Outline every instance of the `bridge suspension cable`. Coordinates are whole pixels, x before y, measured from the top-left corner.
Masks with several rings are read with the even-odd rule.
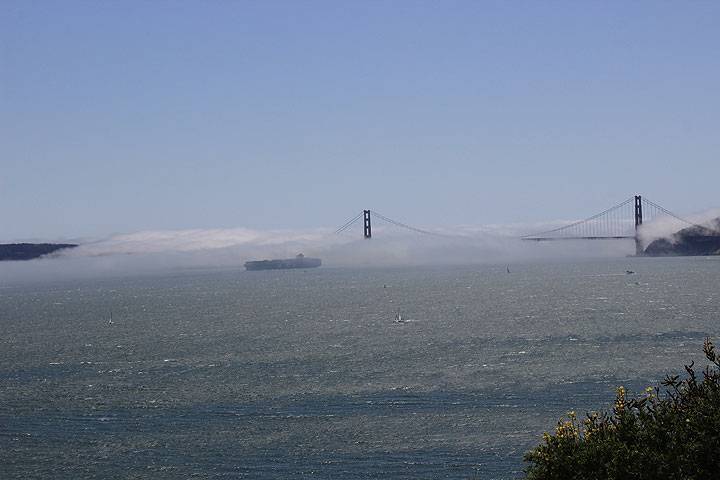
[[[635,198],[631,197],[620,203],[588,218],[574,222],[570,224],[544,231],[521,236],[520,239],[535,240],[543,240],[553,238],[573,239],[586,238],[590,239],[601,238],[634,238],[634,235],[625,234],[622,227],[622,221],[624,216],[620,210],[629,207]],[[601,233],[600,226],[605,231]],[[609,235],[604,235],[609,232]]]
[[[338,234],[339,234],[345,231],[362,217],[363,217],[363,212],[361,212],[340,227],[333,233]]]
[[[638,239],[637,229],[644,223],[652,221],[664,216],[672,218],[690,226],[712,231],[712,229],[681,217],[671,212],[653,201],[636,195],[610,208],[588,218],[552,229],[532,234],[520,236],[521,239],[540,241],[547,240],[594,239],[620,239],[633,238]]]
[[[683,218],[671,212],[663,207],[652,201],[648,199],[643,199],[644,202],[649,206],[668,216],[669,216],[686,224],[692,226],[705,229],[709,229],[708,227],[696,223]]]
[[[414,227],[387,217],[373,210],[372,209],[372,214],[377,217],[386,222],[396,226],[402,228],[418,233],[426,235],[436,236],[443,237],[459,237],[455,235],[448,235],[430,231]]]
[[[373,216],[391,225],[398,227],[417,233],[425,235],[449,238],[460,238],[465,236],[459,235],[449,235],[431,231],[411,226],[402,222],[392,219],[374,210],[370,210],[366,212],[371,212]],[[347,230],[364,217],[366,211],[362,211],[350,219],[334,231],[335,234],[339,234]]]
[[[699,228],[720,235],[720,232],[710,227],[701,225],[676,215],[658,204],[652,201],[637,195],[592,216],[566,225],[532,234],[524,235],[518,238],[525,240],[543,241],[548,240],[576,240],[635,239],[637,248],[640,249],[641,238],[638,231],[643,224],[661,217],[671,218],[693,227]],[[424,235],[448,238],[470,238],[466,235],[446,234],[415,227],[388,217],[374,210],[363,210],[335,230],[334,234],[339,234],[347,230],[363,217],[365,225],[364,232],[365,238],[371,238],[370,221],[370,214],[391,225]]]

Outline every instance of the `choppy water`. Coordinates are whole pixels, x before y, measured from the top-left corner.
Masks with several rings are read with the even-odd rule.
[[[0,478],[333,478],[461,478],[506,479],[522,477],[522,456],[566,411],[607,408],[618,384],[639,391],[693,359],[700,360],[703,337],[720,337],[720,262],[713,258],[676,258],[523,265],[495,266],[248,272],[224,270],[153,276],[3,286],[0,290]],[[392,321],[398,308],[409,321],[398,325]]]

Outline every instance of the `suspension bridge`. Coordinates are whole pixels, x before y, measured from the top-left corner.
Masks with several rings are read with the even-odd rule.
[[[644,247],[640,233],[642,226],[663,218],[676,220],[682,225],[698,227],[708,231],[708,227],[699,225],[675,214],[658,204],[639,195],[635,195],[620,203],[587,218],[560,226],[552,229],[518,237],[520,240],[540,242],[545,241],[574,240],[634,240],[637,255],[642,255]],[[388,224],[421,234],[444,237],[461,237],[461,235],[450,235],[414,227],[390,218],[372,210],[363,210],[340,227],[334,233],[339,234],[347,230],[362,219],[363,225],[363,238],[372,239],[372,218],[376,218]],[[720,232],[712,232],[719,235]]]

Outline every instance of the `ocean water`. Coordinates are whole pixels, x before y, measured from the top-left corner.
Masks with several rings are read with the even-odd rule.
[[[303,271],[244,272],[239,269],[192,271],[143,276],[14,284],[5,282],[0,289],[0,478],[260,478],[324,478],[331,479],[402,478],[522,479],[523,455],[569,410],[585,411],[609,408],[619,384],[636,393],[693,360],[701,362],[704,337],[720,338],[720,263],[717,258],[624,259],[519,265],[473,266],[351,269],[325,268]],[[393,322],[398,309],[408,322]]]

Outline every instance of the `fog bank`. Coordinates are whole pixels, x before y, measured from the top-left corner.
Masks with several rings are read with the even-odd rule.
[[[373,239],[365,240],[358,228],[337,235],[331,229],[281,230],[263,231],[244,228],[220,229],[156,230],[114,235],[104,239],[82,242],[79,247],[50,257],[24,262],[0,262],[0,281],[4,284],[27,281],[142,274],[202,268],[232,268],[242,270],[244,262],[249,260],[293,257],[299,253],[322,258],[324,267],[381,266],[503,263],[512,263],[578,257],[621,257],[633,252],[632,241],[577,241],[537,242],[521,241],[518,236],[548,225],[518,225],[459,226],[451,229],[437,229],[435,235],[426,235],[379,224],[373,227]]]

